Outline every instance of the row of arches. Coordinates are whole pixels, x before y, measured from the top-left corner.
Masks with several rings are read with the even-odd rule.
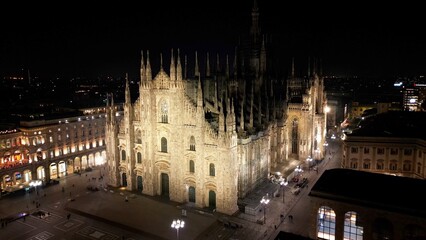
[[[22,186],[28,185],[30,181],[34,180],[38,180],[49,181],[50,179],[54,179],[66,176],[75,172],[79,172],[90,167],[102,165],[106,162],[106,153],[107,152],[103,151],[79,157],[75,157],[74,159],[62,160],[57,162],[53,162],[48,165],[41,165],[37,167],[34,171],[28,168],[21,171],[15,171],[11,170],[1,176],[1,189],[13,191],[13,189]]]
[[[373,220],[370,231],[371,233],[368,235],[365,234],[365,229],[361,226],[362,220],[357,212],[351,211],[344,213],[344,218],[336,217],[335,211],[331,208],[327,206],[321,206],[317,212],[317,217],[316,236],[320,239],[328,239],[332,240],[337,239],[352,240],[375,239],[396,239],[396,234],[398,230],[396,230],[394,224],[386,218],[380,217]],[[411,224],[402,227],[402,239],[412,240],[413,239],[424,239],[426,236],[426,230],[419,225]],[[336,226],[342,223],[338,221],[343,221],[343,236],[336,232]]]

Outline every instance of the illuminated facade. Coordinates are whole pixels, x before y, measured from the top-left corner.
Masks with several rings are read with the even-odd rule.
[[[426,151],[426,144],[424,126],[426,119],[426,115],[422,112],[389,112],[371,117],[371,124],[361,122],[361,128],[355,130],[351,133],[346,135],[343,142],[343,147],[342,168],[347,168],[379,173],[425,179]]]
[[[128,80],[126,84],[123,121],[117,122],[113,117],[107,117],[106,137],[107,161],[109,166],[110,184],[114,186],[124,186],[129,190],[134,190],[152,196],[164,196],[175,202],[190,203],[197,207],[203,208],[207,207],[230,215],[238,210],[237,201],[244,198],[267,179],[272,169],[288,164],[290,160],[306,160],[310,155],[320,160],[323,156],[322,147],[324,142],[326,117],[324,113],[325,99],[323,80],[315,71],[306,78],[296,78],[293,72],[286,84],[281,80],[270,78],[268,74],[266,51],[266,43],[259,30],[257,6],[252,11],[252,25],[249,43],[238,48],[231,65],[227,56],[224,64],[219,62],[221,56],[217,55],[214,70],[210,65],[210,57],[206,53],[205,73],[200,73],[197,52],[195,56],[193,73],[188,74],[186,55],[182,62],[179,51],[171,53],[169,73],[164,70],[162,55],[157,75],[152,72],[149,52],[142,54],[140,73],[139,98],[132,104]],[[115,116],[112,109],[106,116]]]
[[[35,120],[29,121],[21,121],[19,129],[8,131],[0,132],[0,167],[1,189],[8,191],[13,191],[23,187],[28,187],[31,180],[43,180],[45,183],[52,179],[59,178],[86,169],[86,168],[105,163],[106,156],[105,147],[105,106],[100,108],[82,109],[82,115],[63,118]]]

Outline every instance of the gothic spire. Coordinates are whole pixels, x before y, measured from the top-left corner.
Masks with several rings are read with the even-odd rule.
[[[229,78],[230,73],[229,75],[230,68],[229,65],[229,57],[227,53],[226,58],[226,78],[228,81]]]
[[[141,80],[140,81],[140,85],[141,87],[144,82],[145,82],[146,78],[145,68],[144,57],[143,51],[141,51],[141,60],[140,75]]]
[[[252,17],[252,24],[250,33],[253,38],[254,42],[257,42],[258,37],[260,33],[259,20],[259,13],[257,4],[257,0],[254,0],[254,2],[251,15]]]
[[[176,79],[176,69],[175,65],[173,51],[173,47],[171,50],[171,56],[170,71],[170,79],[171,81],[175,81]],[[161,59],[162,61],[162,56]],[[161,64],[162,66],[162,63]]]
[[[176,80],[178,81],[182,81],[182,68],[180,58],[180,51],[178,47],[177,59],[177,63],[176,76]]]
[[[201,80],[200,76],[198,76],[198,80],[197,93],[197,108],[203,108],[203,95],[202,91]]]
[[[198,54],[196,50],[195,53],[195,71],[194,75],[195,77],[199,77],[200,75],[198,61]]]
[[[220,67],[220,63],[219,59],[220,61],[219,53],[217,53],[217,59],[216,68],[216,72],[220,72],[221,71]]]
[[[147,52],[147,56],[146,71],[146,78],[147,82],[153,81],[152,80],[152,75],[150,62],[149,53],[149,49]]]
[[[125,102],[126,106],[127,104],[131,104],[130,92],[129,83],[128,77],[128,73],[126,73],[125,82],[126,80],[125,95]]]
[[[206,59],[207,57],[206,62],[206,66],[207,64],[206,69],[206,77],[210,77],[210,67],[209,58],[209,54],[207,51],[207,54]]]

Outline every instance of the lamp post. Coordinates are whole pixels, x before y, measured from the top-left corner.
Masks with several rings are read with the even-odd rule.
[[[262,204],[263,208],[264,221],[263,222],[265,225],[266,221],[266,207],[267,205],[270,201],[270,199],[269,199],[267,194],[265,198],[265,196],[263,197],[262,198],[260,202]]]
[[[37,197],[39,194],[38,195],[38,190],[37,186],[39,186],[43,183],[42,182],[41,180],[34,180],[30,182],[29,185],[35,187]]]
[[[282,190],[282,201],[284,204],[285,200],[284,195],[285,197],[284,192],[284,187],[288,185],[288,182],[286,181],[281,181],[280,183]]]
[[[173,220],[172,225],[171,223],[171,228],[177,229],[176,230],[177,236],[177,240],[179,240],[179,229],[184,227],[185,223],[183,220],[177,219],[178,220]]]
[[[309,170],[310,172],[311,168],[312,164],[311,165],[313,158],[310,156],[308,156],[307,159]]]

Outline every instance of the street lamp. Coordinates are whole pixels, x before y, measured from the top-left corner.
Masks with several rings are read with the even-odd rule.
[[[311,165],[313,158],[310,156],[308,156],[307,159],[309,170],[311,170]]]
[[[265,225],[266,221],[266,207],[267,205],[270,201],[270,199],[269,199],[267,194],[265,198],[265,196],[263,197],[262,198],[260,202],[262,204],[263,208],[264,221],[263,222]]]
[[[34,180],[30,182],[29,185],[35,187],[37,197],[39,195],[38,192],[37,186],[39,186],[43,183],[42,182],[41,180]]]
[[[184,227],[185,223],[183,220],[177,219],[179,220],[173,220],[172,225],[171,223],[171,228],[172,228],[176,229],[177,235],[177,240],[179,240],[179,229]]]
[[[284,197],[284,187],[288,185],[288,182],[286,181],[281,181],[280,183],[282,190],[282,198],[283,204],[285,202]]]

